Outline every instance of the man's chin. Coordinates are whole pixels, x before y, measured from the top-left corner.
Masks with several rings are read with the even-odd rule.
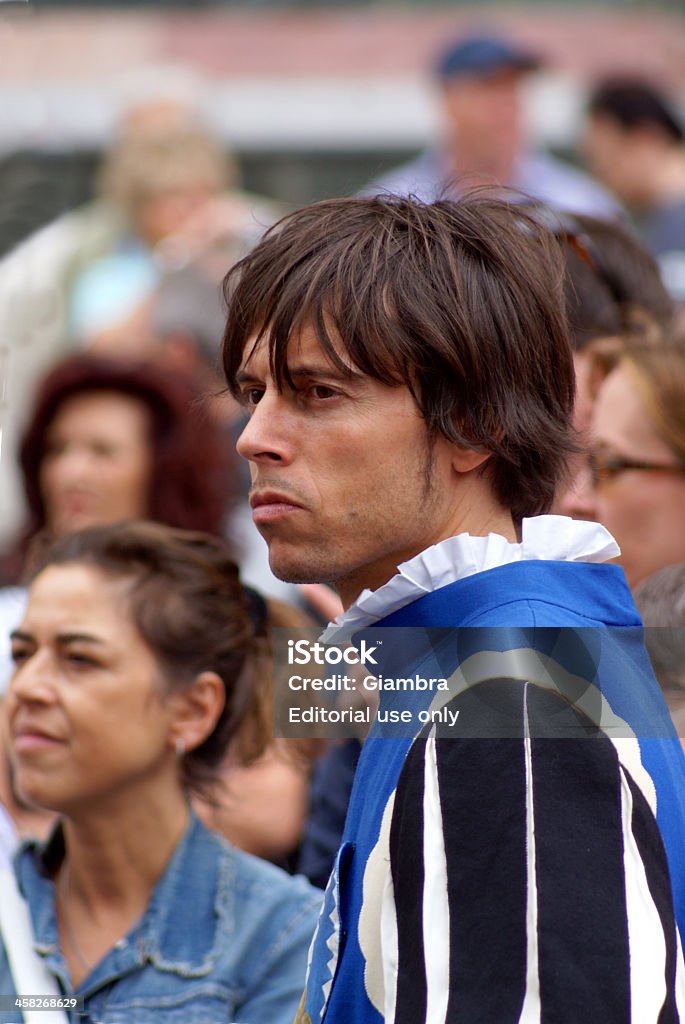
[[[270,567],[271,571],[276,578],[284,582],[296,584],[305,583],[316,583],[325,582],[321,576],[300,566],[283,565],[274,563],[270,559]]]
[[[269,549],[269,563],[271,571],[275,577],[282,581],[295,584],[304,583],[318,583],[329,582],[329,576],[322,567],[307,563],[305,559],[279,552]]]

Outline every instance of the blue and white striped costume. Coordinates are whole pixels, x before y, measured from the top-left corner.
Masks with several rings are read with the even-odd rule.
[[[391,638],[380,670],[389,674],[404,660],[403,675],[450,676],[450,693],[438,695],[382,693],[380,708],[422,701],[460,709],[457,731],[427,727],[419,737],[383,736],[375,725],[360,758],[342,843],[312,947],[307,985],[298,1022],[337,1024],[561,1024],[663,1024],[685,1020],[682,952],[675,921],[685,928],[685,761],[642,646],[640,624],[621,570],[614,566],[553,558],[545,542],[542,552],[475,571],[405,604],[373,623],[371,635]],[[575,706],[543,683],[545,665],[563,674],[584,674],[588,683]],[[447,628],[453,638],[421,646],[402,639],[406,627]],[[544,516],[543,533],[565,528]],[[593,727],[592,703],[600,708],[601,730]]]

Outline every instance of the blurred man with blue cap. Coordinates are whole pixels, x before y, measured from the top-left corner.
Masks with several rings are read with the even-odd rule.
[[[557,208],[612,218],[620,216],[620,206],[614,198],[587,175],[529,144],[524,128],[521,86],[526,75],[539,69],[543,63],[540,55],[516,42],[493,33],[479,33],[462,37],[437,56],[433,71],[440,91],[444,129],[439,147],[426,151],[413,161],[391,171],[365,188],[364,193],[370,195],[384,192],[396,195],[409,195],[427,201],[458,195],[476,185],[506,185]]]

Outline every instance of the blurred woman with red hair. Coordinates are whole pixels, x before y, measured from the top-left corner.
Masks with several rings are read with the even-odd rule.
[[[202,410],[198,392],[189,380],[150,364],[79,354],[59,363],[43,381],[21,445],[20,460],[29,515],[27,525],[1,568],[5,584],[18,582],[29,547],[39,535],[51,539],[86,526],[126,519],[143,518],[178,527],[221,534],[232,495],[228,450],[214,422]]]

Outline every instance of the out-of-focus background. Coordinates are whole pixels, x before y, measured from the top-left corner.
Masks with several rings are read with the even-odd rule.
[[[233,153],[246,189],[294,204],[350,191],[424,147],[437,129],[436,110],[429,73],[436,50],[463,29],[490,27],[546,55],[548,66],[527,84],[528,114],[536,139],[565,156],[573,156],[584,98],[593,79],[614,72],[646,73],[679,94],[685,92],[685,21],[683,0],[607,0],[603,3],[442,4],[379,2],[364,3],[273,0],[179,4],[172,0],[118,5],[43,0],[0,3],[0,251],[4,251],[37,226],[90,196],[98,155],[111,140],[122,112],[135,98],[160,92],[194,97],[210,124]]]

